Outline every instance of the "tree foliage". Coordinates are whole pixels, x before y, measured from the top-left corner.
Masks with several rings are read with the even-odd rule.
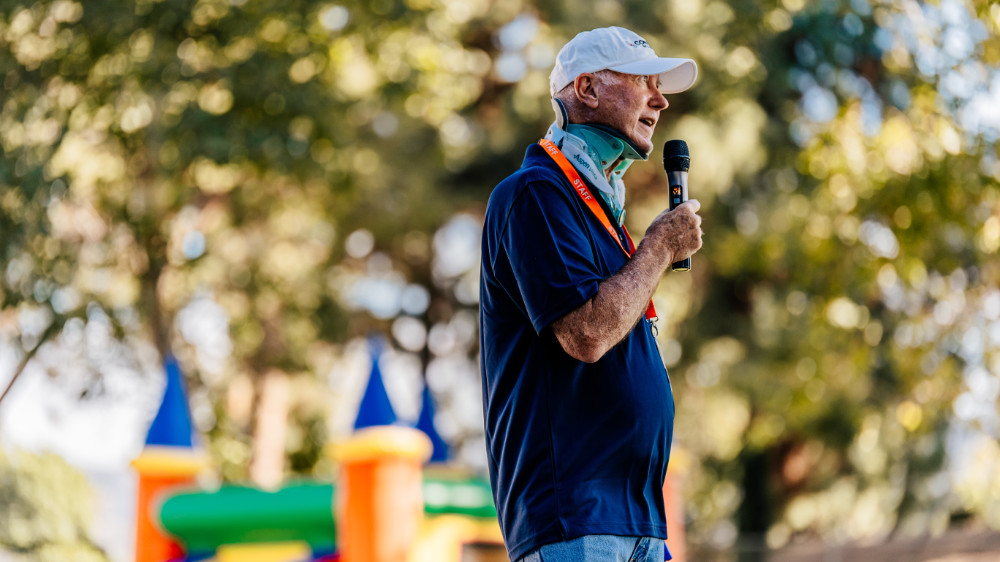
[[[0,450],[0,546],[9,552],[21,554],[24,560],[55,561],[68,559],[99,562],[108,560],[106,554],[90,540],[88,533],[94,510],[92,493],[84,475],[53,454],[36,455],[23,451],[8,452]]]
[[[737,537],[765,537],[771,547],[814,534],[841,539],[938,529],[967,514],[1000,525],[995,506],[1000,483],[966,460],[997,466],[997,426],[1000,212],[997,113],[1000,9],[983,0],[932,3],[849,0],[730,2],[414,0],[334,3],[200,0],[98,2],[6,0],[0,12],[0,164],[0,334],[25,360],[58,344],[66,322],[110,322],[120,340],[178,355],[190,376],[198,421],[226,478],[243,479],[254,452],[254,410],[270,373],[293,381],[287,449],[294,471],[315,471],[329,413],[327,378],[354,339],[375,332],[390,334],[400,357],[425,371],[466,460],[482,454],[476,349],[477,222],[491,187],[518,165],[524,148],[551,122],[547,78],[556,50],[577,31],[601,25],[627,25],[647,38],[659,53],[696,58],[701,76],[693,91],[670,97],[659,136],[686,139],[692,150],[691,191],[704,205],[706,239],[690,274],[666,274],[654,299],[661,314],[660,345],[678,396],[678,444],[693,461],[686,477],[691,537],[727,549]],[[663,180],[654,164],[634,166],[629,179],[629,226],[637,233],[665,206]]]

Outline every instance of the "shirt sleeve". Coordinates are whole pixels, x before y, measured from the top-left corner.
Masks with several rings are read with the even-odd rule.
[[[596,262],[590,234],[579,206],[569,198],[570,192],[543,180],[530,183],[513,204],[501,243],[509,258],[513,274],[533,328],[539,333],[554,321],[577,308],[595,295],[603,278]]]

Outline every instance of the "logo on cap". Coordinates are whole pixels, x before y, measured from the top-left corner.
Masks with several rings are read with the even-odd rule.
[[[627,43],[630,47],[639,48],[641,47],[650,48],[648,44],[645,40],[641,39],[637,39],[630,43]]]

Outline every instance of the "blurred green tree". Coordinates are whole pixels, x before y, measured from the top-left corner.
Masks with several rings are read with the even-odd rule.
[[[353,7],[307,2],[156,2],[83,4],[57,1],[9,5],[2,20],[4,92],[3,126],[3,302],[8,329],[26,361],[71,318],[104,309],[123,335],[128,329],[153,342],[161,356],[177,352],[194,372],[194,393],[206,392],[219,405],[232,378],[246,377],[254,388],[252,403],[260,403],[268,374],[279,380],[322,373],[329,343],[376,328],[363,321],[352,328],[332,287],[348,272],[335,266],[350,259],[334,241],[362,225],[387,239],[386,230],[427,231],[454,206],[434,193],[441,157],[434,127],[459,118],[452,112],[475,96],[476,62],[485,58],[456,44],[454,27],[427,28],[428,8],[408,10],[390,3],[360,3]],[[200,295],[222,305],[231,328],[233,362],[218,372],[205,372],[174,319]],[[230,429],[231,417],[222,413],[212,444],[236,452],[256,434],[254,416]],[[235,477],[246,468],[245,455],[236,454],[223,472]],[[297,415],[308,425],[324,412],[316,409]],[[428,269],[418,243],[413,267]],[[382,164],[398,156],[407,166]],[[365,266],[347,262],[346,271]]]
[[[95,562],[108,560],[107,556],[89,537],[89,526],[94,517],[93,495],[85,476],[54,454],[37,455],[24,451],[9,452],[0,448],[0,547],[11,553],[22,555],[23,559],[53,562],[70,559]]]

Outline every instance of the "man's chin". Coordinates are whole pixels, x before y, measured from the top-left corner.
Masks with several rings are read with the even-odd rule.
[[[653,150],[653,144],[651,139],[644,138],[640,138],[637,143],[634,139],[634,144],[639,148],[647,155],[651,154]]]

